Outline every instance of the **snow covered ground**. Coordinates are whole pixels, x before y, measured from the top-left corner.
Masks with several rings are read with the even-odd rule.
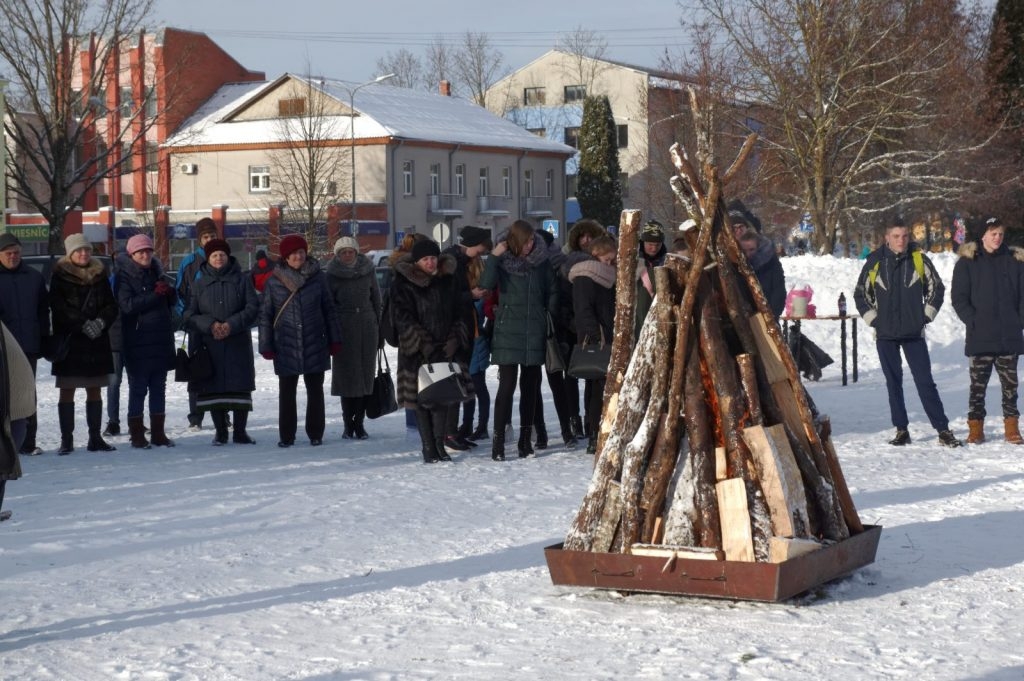
[[[446,465],[420,464],[418,439],[399,413],[368,424],[370,441],[341,441],[340,408],[334,408],[323,447],[277,448],[275,380],[267,362],[258,361],[259,396],[250,429],[259,445],[210,448],[211,431],[176,433],[176,449],[133,450],[119,437],[117,452],[57,456],[56,396],[45,363],[39,373],[42,457],[23,458],[25,478],[9,484],[5,504],[15,515],[0,527],[0,678],[21,680],[506,679],[1024,679],[1024,449],[1003,444],[999,418],[988,419],[989,444],[952,450],[938,447],[907,377],[914,444],[901,450],[884,444],[891,435],[885,391],[871,339],[861,326],[860,383],[841,387],[837,361],[810,390],[821,409],[832,416],[838,453],[863,520],[884,526],[876,563],[782,605],[746,603],[553,587],[545,567],[543,547],[562,540],[586,488],[592,464],[584,452],[553,449],[534,459],[492,463],[485,446]],[[966,435],[967,370],[962,351],[962,328],[947,302],[929,334],[937,380],[956,433]],[[859,261],[803,256],[784,260],[789,284],[811,283],[820,314],[834,313],[837,295],[845,290],[850,308]],[[806,322],[803,330],[839,360],[838,323]],[[185,424],[185,393],[176,385],[169,396],[169,424]],[[954,258],[942,255],[935,259],[948,287]],[[989,413],[1000,416],[995,376],[988,397]],[[85,441],[84,415],[76,432],[78,444]],[[549,402],[548,428],[557,431]]]

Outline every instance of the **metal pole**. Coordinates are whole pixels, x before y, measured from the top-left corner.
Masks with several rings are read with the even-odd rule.
[[[6,160],[7,150],[4,123],[6,116],[6,112],[5,89],[8,84],[6,80],[0,78],[0,233],[6,233],[7,229],[6,220],[7,197],[6,190]]]
[[[380,76],[373,80],[362,83],[349,90],[350,98],[350,142],[351,146],[350,159],[351,188],[350,231],[352,237],[358,237],[358,222],[356,218],[356,173],[355,150],[355,124],[356,112],[354,105],[355,93],[360,89],[366,86],[382,82],[394,77],[394,73]]]

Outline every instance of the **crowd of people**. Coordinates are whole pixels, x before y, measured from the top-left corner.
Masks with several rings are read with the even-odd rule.
[[[297,394],[300,377],[306,391],[305,434],[312,446],[322,445],[326,427],[325,375],[331,369],[330,394],[340,399],[344,439],[367,439],[366,404],[374,386],[378,354],[391,327],[397,354],[397,403],[415,412],[424,462],[451,461],[450,451],[468,451],[489,439],[492,460],[503,461],[511,444],[520,458],[550,446],[542,399],[542,378],[546,375],[564,446],[571,448],[585,440],[587,453],[595,453],[604,389],[602,379],[580,382],[567,371],[574,345],[613,339],[617,242],[602,225],[588,218],[575,223],[562,246],[521,219],[493,240],[488,229],[463,226],[457,242],[445,250],[423,234],[407,234],[391,256],[391,285],[379,291],[375,268],[353,237],[339,237],[326,267],[310,255],[308,243],[296,233],[281,239],[276,263],[261,252],[252,271],[244,271],[209,217],[197,222],[198,247],[179,267],[174,285],[169,284],[148,235],[132,236],[108,273],[82,234],[69,235],[48,285],[40,273],[21,262],[21,244],[13,234],[0,234],[0,316],[6,370],[3,390],[4,442],[0,442],[0,502],[4,481],[19,476],[18,454],[39,455],[33,384],[39,358],[49,358],[58,394],[59,455],[75,451],[76,391],[84,390],[88,451],[114,450],[106,439],[120,434],[120,387],[123,373],[128,379],[127,429],[131,448],[173,447],[166,420],[167,373],[174,368],[176,313],[180,316],[191,357],[202,355],[207,370],[189,380],[189,427],[197,431],[209,412],[217,445],[255,443],[246,429],[256,387],[251,328],[258,328],[258,353],[272,364],[277,377],[279,447],[294,446],[298,429]],[[859,313],[874,330],[895,433],[890,445],[903,446],[911,441],[903,391],[904,358],[930,423],[943,446],[959,447],[933,379],[924,330],[942,305],[945,288],[930,259],[911,241],[907,226],[897,218],[885,230],[884,242],[866,258],[853,295]],[[994,368],[1001,385],[1005,441],[1024,445],[1018,426],[1017,359],[1024,349],[1024,250],[1005,245],[1005,226],[991,218],[978,235],[961,246],[952,281],[953,308],[965,325],[970,384],[968,444],[984,442],[985,390]],[[729,210],[731,229],[777,318],[785,305],[785,275],[775,247],[743,205]],[[656,296],[654,271],[669,256],[664,226],[651,220],[639,232],[636,290],[638,325]],[[437,402],[420,398],[420,369],[437,364],[453,366],[460,399]],[[567,361],[559,368],[548,365],[549,341],[554,341]],[[484,372],[493,364],[498,368],[493,408]],[[671,243],[673,256],[688,257],[685,233]],[[107,428],[102,430],[103,390],[107,390]],[[511,422],[515,403],[518,407],[518,437]]]

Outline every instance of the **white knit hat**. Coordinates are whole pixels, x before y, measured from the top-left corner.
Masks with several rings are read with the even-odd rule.
[[[334,251],[335,255],[339,254],[341,250],[346,248],[353,249],[359,254],[360,247],[358,242],[354,237],[346,236],[338,239],[334,246]]]
[[[66,254],[70,255],[75,251],[84,248],[88,248],[91,252],[93,249],[92,245],[86,237],[81,233],[75,233],[70,235],[65,239],[64,244]]]

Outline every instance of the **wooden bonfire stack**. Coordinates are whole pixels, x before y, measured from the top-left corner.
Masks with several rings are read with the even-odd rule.
[[[632,342],[637,236],[641,217],[638,211],[623,211],[620,233],[615,333],[594,475],[561,550],[693,559],[778,563],[844,540],[863,531],[830,439],[830,419],[816,412],[754,274],[729,229],[723,190],[750,152],[756,137],[749,137],[729,170],[720,177],[702,142],[694,164],[678,143],[670,149],[677,173],[670,182],[698,226],[686,232],[691,260],[672,257],[655,272],[657,296],[634,347]],[[697,117],[696,97],[690,93]]]

